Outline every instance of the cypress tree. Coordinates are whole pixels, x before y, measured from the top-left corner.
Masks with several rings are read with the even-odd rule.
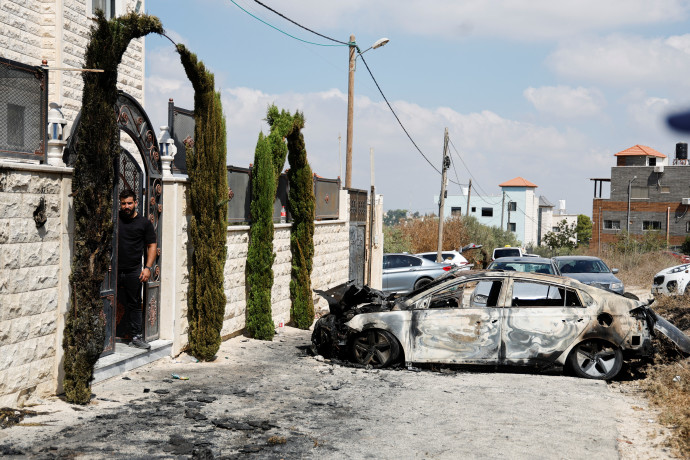
[[[85,55],[85,68],[105,70],[101,73],[82,72],[84,84],[82,102],[81,122],[79,127],[72,187],[74,216],[74,252],[70,277],[71,303],[67,313],[63,340],[65,377],[63,382],[67,401],[84,405],[89,402],[91,395],[90,383],[93,378],[93,367],[102,352],[104,343],[104,322],[100,289],[110,263],[112,244],[112,194],[114,174],[114,162],[119,152],[119,131],[114,107],[117,100],[117,67],[131,40],[153,33],[163,33],[163,28],[157,17],[132,13],[107,21],[101,11],[96,11],[96,24],[92,27]]]
[[[288,201],[290,213],[292,217],[292,229],[290,241],[292,260],[290,290],[292,304],[291,309],[291,319],[297,327],[303,329],[309,329],[314,319],[314,308],[311,289],[311,276],[313,264],[314,246],[313,242],[315,211],[315,199],[313,185],[313,174],[307,159],[307,154],[303,135],[301,131],[304,126],[304,118],[302,113],[297,112],[293,119],[293,128],[287,137],[289,169],[288,174],[289,188],[289,197]]]
[[[273,272],[272,268],[275,257],[273,250],[274,229],[272,216],[276,185],[276,179],[270,145],[266,137],[260,132],[255,152],[254,165],[252,171],[252,199],[250,204],[251,224],[246,267],[246,328],[250,336],[262,340],[272,340],[275,331],[271,311],[271,291],[273,283]]]
[[[190,240],[193,250],[189,263],[188,309],[187,315],[189,324],[188,336],[190,351],[198,359],[204,361],[213,360],[221,342],[221,332],[225,310],[226,300],[224,289],[224,267],[227,250],[227,208],[228,194],[226,156],[226,127],[222,109],[220,93],[215,91],[214,75],[191,53],[182,45],[176,46],[186,73],[195,91],[194,102],[194,116],[195,122],[194,141],[186,143],[186,163],[190,180],[189,199],[192,215],[190,223]]]

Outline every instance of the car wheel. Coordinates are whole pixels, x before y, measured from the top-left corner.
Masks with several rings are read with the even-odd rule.
[[[312,343],[317,353],[326,358],[331,358],[332,352],[332,344],[333,346],[332,338],[329,332],[317,320],[312,336]]]
[[[622,368],[623,356],[620,349],[604,341],[592,340],[579,343],[572,351],[568,359],[573,372],[579,377],[593,379],[608,380],[616,376]]]
[[[395,362],[398,358],[400,349],[397,340],[388,332],[378,329],[370,329],[364,331],[356,336],[352,342],[352,354],[356,363],[363,365],[370,365],[375,368],[383,368]]]
[[[431,283],[432,280],[428,278],[423,278],[416,281],[414,286],[414,290],[417,290]]]

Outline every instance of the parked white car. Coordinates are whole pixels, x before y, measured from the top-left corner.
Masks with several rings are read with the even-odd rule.
[[[467,269],[471,269],[471,264],[468,263],[467,259],[463,256],[457,251],[453,250],[449,251],[442,251],[443,263],[449,263],[456,266],[460,267],[464,267]],[[437,252],[427,252],[415,254],[420,257],[424,258],[433,262],[436,262]]]
[[[675,295],[685,295],[687,286],[690,281],[690,264],[681,264],[681,265],[670,267],[659,272],[654,276],[652,290],[652,294]],[[690,291],[686,291],[689,295]]]

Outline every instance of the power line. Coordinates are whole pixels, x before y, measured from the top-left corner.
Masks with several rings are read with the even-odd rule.
[[[420,149],[412,138],[394,110],[383,92],[380,87],[364,58],[362,54],[359,54],[366,68],[380,93],[390,110],[409,139],[417,150],[422,156],[431,166],[437,173],[441,174],[441,171],[439,171]]]
[[[254,18],[277,31],[294,39],[305,43],[314,45],[319,46],[331,47],[336,46],[349,46],[349,43],[342,42],[320,34],[300,25],[297,23],[287,18],[284,18],[304,29],[324,38],[337,42],[339,44],[322,44],[305,40],[290,34],[271,24],[255,15],[235,2],[235,0],[230,0],[231,2],[243,11]],[[283,17],[285,16],[280,14],[259,2],[255,0],[256,2]]]
[[[342,45],[349,46],[351,43],[341,41],[324,35],[319,33],[300,24],[268,6],[258,0],[253,0],[258,4],[286,20],[296,25],[301,28],[321,37],[340,44]],[[234,0],[230,0],[234,3]]]
[[[311,42],[298,38],[259,18],[236,3],[235,0],[229,0],[243,11],[261,22],[286,35],[302,42],[320,46],[355,46],[359,56],[364,64],[369,74],[387,105],[389,109],[394,116],[405,133],[416,149],[435,171],[440,175],[441,172],[427,157],[412,138],[395,111],[386,97],[363,56],[359,48],[355,43],[345,42],[324,35],[302,25],[263,3],[258,0],[253,0],[258,4],[284,19],[301,28],[318,36],[338,43],[338,45],[330,45]],[[462,185],[453,181],[449,181],[458,185]]]

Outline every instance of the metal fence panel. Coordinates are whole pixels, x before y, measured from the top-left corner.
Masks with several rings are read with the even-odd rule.
[[[290,218],[288,210],[288,190],[289,188],[288,183],[287,176],[284,172],[279,178],[278,188],[273,208],[273,222],[280,222],[282,208],[285,207],[286,217],[286,222],[290,222]]]
[[[21,158],[46,162],[46,150],[48,95],[48,73],[45,68],[37,66],[31,66],[0,57],[0,157]]]
[[[177,151],[172,164],[172,169],[173,173],[187,174],[186,161],[186,150],[183,142],[186,137],[194,138],[194,130],[195,124],[193,111],[175,106],[171,99],[168,105],[168,123],[170,135],[174,140]]]
[[[316,220],[335,219],[339,218],[339,201],[340,179],[327,179],[314,175],[315,214]]]
[[[350,204],[350,222],[366,222],[367,212],[367,200],[368,194],[366,190],[354,189],[348,189]]]
[[[251,195],[251,187],[250,183],[251,175],[251,170],[248,168],[243,168],[232,166],[227,166],[227,179],[229,190],[228,215],[228,222],[233,223],[238,223],[249,222]]]

